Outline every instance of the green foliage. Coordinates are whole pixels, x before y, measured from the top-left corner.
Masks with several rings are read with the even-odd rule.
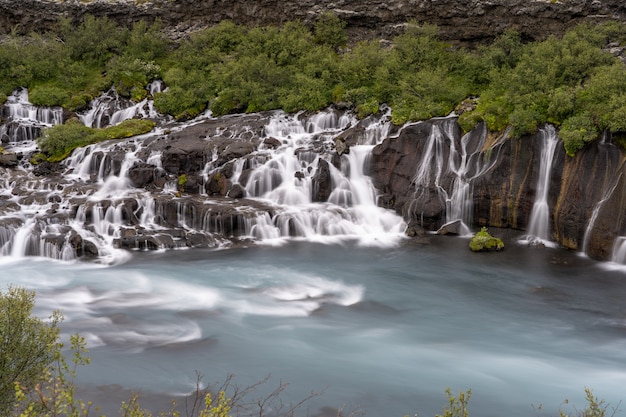
[[[42,152],[50,156],[48,160],[55,162],[66,158],[75,148],[88,145],[93,142],[91,136],[94,130],[85,126],[75,118],[62,125],[58,125],[51,128],[45,129],[41,137],[37,139],[38,145]]]
[[[46,373],[50,365],[58,356],[60,351],[56,343],[59,333],[59,323],[63,320],[59,312],[53,312],[47,322],[31,315],[35,300],[34,292],[18,287],[9,287],[7,291],[0,294],[0,350],[0,415],[8,415],[16,399],[15,385],[19,384],[21,392],[25,393],[34,391],[42,375]]]
[[[223,390],[219,392],[217,397],[214,401],[209,391],[205,396],[204,403],[204,409],[201,410],[199,417],[228,417],[231,415],[229,413],[231,409],[231,403],[230,399],[226,398],[225,392]]]
[[[382,103],[392,107],[392,121],[397,124],[447,115],[468,97],[478,97],[476,106],[462,115],[458,120],[465,132],[483,120],[491,131],[502,131],[510,127],[513,135],[533,134],[541,124],[551,123],[560,128],[568,154],[572,155],[606,129],[614,133],[626,133],[626,71],[622,62],[602,49],[610,42],[626,42],[626,29],[623,23],[585,24],[572,28],[562,36],[525,44],[517,31],[506,32],[491,43],[470,51],[447,44],[439,39],[436,27],[410,22],[402,34],[387,42],[372,40],[349,44],[343,22],[333,13],[321,13],[311,28],[299,22],[287,22],[282,26],[244,27],[225,20],[213,27],[196,32],[175,45],[167,40],[159,20],[151,25],[141,21],[134,23],[131,28],[118,27],[110,19],[87,16],[78,24],[63,19],[57,29],[49,33],[18,36],[15,30],[0,43],[0,101],[19,87],[28,87],[33,103],[47,106],[60,105],[71,111],[82,110],[91,99],[114,85],[119,94],[137,101],[145,97],[147,84],[160,77],[168,88],[154,97],[157,110],[183,120],[196,117],[209,107],[215,115],[281,109],[291,112],[321,109],[333,103],[350,106],[360,118],[376,112]]]
[[[102,66],[115,54],[119,52],[119,46],[125,44],[128,36],[128,30],[118,26],[111,20],[106,17],[100,18],[96,18],[91,15],[87,15],[81,24],[77,26],[68,19],[62,20],[60,24],[59,34],[70,53],[70,57],[75,61],[83,62],[88,66]]]
[[[510,34],[481,51],[482,56],[492,60],[491,69],[485,72],[489,75],[474,114],[463,116],[467,127],[470,121],[485,120],[489,129],[498,130],[511,126],[513,135],[534,133],[539,125],[547,122],[561,126],[561,132],[568,155],[573,155],[587,142],[596,138],[603,129],[617,131],[626,127],[626,123],[618,117],[626,112],[622,107],[625,102],[622,98],[626,80],[626,71],[622,63],[602,49],[607,39],[623,37],[626,32],[621,24],[609,23],[595,26],[583,24],[565,33],[562,38],[550,37],[544,41],[523,45]]]
[[[71,362],[68,363],[66,358],[62,351],[64,345],[58,341],[48,348],[54,353],[54,360],[46,370],[39,377],[38,383],[34,389],[26,390],[23,384],[19,382],[15,384],[16,401],[14,407],[14,414],[23,417],[50,417],[65,416],[72,417],[89,416],[92,406],[92,402],[85,402],[76,396],[75,380],[77,367],[90,364],[90,359],[87,355],[86,343],[83,337],[72,335],[70,341]]]
[[[593,120],[593,119],[589,113],[583,113],[568,118],[564,121],[559,135],[563,141],[566,152],[569,156],[574,156],[578,150],[582,149],[585,145],[587,143],[593,140],[598,136],[598,132]]]
[[[107,64],[107,71],[109,76],[114,81],[114,85],[118,93],[123,96],[132,98],[138,101],[142,99],[142,96],[138,96],[132,97],[133,89],[141,91],[142,94],[146,94],[145,86],[154,80],[160,78],[160,66],[153,61],[144,61],[138,58],[133,59],[124,57],[113,57]]]
[[[70,119],[64,124],[45,129],[41,137],[37,139],[37,143],[42,152],[47,155],[47,160],[51,162],[58,162],[69,156],[74,149],[91,144],[107,140],[125,138],[149,132],[155,125],[154,121],[133,119],[127,120],[115,126],[111,126],[104,129],[94,129],[85,126],[76,119]]]
[[[178,188],[181,192],[184,192],[185,186],[187,184],[188,180],[186,174],[181,174],[178,178],[177,180]]]
[[[586,405],[585,409],[581,410],[574,408],[574,413],[573,415],[564,411],[562,406],[559,412],[559,417],[605,417],[607,413],[608,409],[608,405],[604,401],[599,399],[595,397],[592,390],[586,387],[584,391],[585,391],[585,397]],[[611,416],[615,415],[617,410],[613,409]],[[565,400],[564,404],[569,404],[569,400]]]
[[[319,16],[314,25],[314,39],[316,43],[328,46],[335,50],[346,45],[347,41],[347,36],[344,30],[346,24],[335,14],[331,12],[324,12]]]
[[[471,396],[471,390],[467,390],[466,392],[460,392],[458,397],[453,396],[450,388],[446,388],[445,392],[448,400],[448,406],[444,408],[442,416],[437,414],[435,417],[468,417],[469,415],[467,408],[468,403]]]
[[[482,251],[487,251],[493,249],[498,250],[498,251],[504,248],[504,244],[502,240],[493,236],[489,234],[486,227],[482,227],[481,231],[477,232],[471,239],[469,245],[470,249],[475,252]]]
[[[66,103],[70,97],[68,91],[55,85],[46,84],[44,85],[35,85],[29,92],[29,101],[33,104],[39,106],[50,107],[59,105],[61,103]]]

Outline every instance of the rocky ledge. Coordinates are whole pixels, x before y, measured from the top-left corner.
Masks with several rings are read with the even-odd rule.
[[[310,23],[322,12],[332,11],[345,20],[354,39],[375,35],[385,37],[398,33],[406,22],[413,21],[438,25],[443,39],[470,44],[486,41],[509,29],[518,30],[526,39],[542,39],[552,34],[558,34],[577,23],[584,21],[626,20],[626,4],[620,0],[405,0],[382,1],[378,0],[307,0],[301,1],[285,0],[183,0],[179,1],[159,0],[148,1],[108,0],[79,1],[75,0],[0,0],[0,33],[8,33],[14,29],[25,32],[45,30],[62,16],[77,20],[88,14],[100,17],[106,16],[126,26],[137,20],[153,21],[158,18],[164,23],[174,38],[188,31],[213,25],[226,18],[240,24],[255,25],[280,24],[288,20],[299,20]]]

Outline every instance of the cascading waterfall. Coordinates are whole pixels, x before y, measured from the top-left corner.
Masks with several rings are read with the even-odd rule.
[[[272,118],[265,128],[266,135],[280,141],[281,145],[275,151],[261,150],[254,160],[255,167],[246,185],[247,196],[268,201],[277,206],[276,214],[270,219],[266,213],[250,220],[249,232],[254,236],[272,240],[289,237],[298,237],[316,240],[325,240],[343,237],[358,239],[362,244],[387,244],[397,241],[404,229],[404,223],[400,217],[376,205],[376,193],[369,178],[365,175],[369,156],[374,146],[384,138],[389,127],[388,119],[369,125],[363,138],[345,154],[341,156],[340,167],[335,167],[331,162],[330,153],[325,153],[325,149],[331,149],[333,140],[339,133],[356,121],[346,116],[339,117],[333,112],[323,112],[304,121],[299,120],[300,115],[288,116],[281,113]],[[322,165],[327,166],[331,177],[332,191],[325,201],[313,201],[314,177]]]
[[[12,96],[7,97],[7,101],[4,106],[8,109],[8,115],[11,120],[22,123],[36,123],[48,126],[62,123],[63,112],[61,108],[50,108],[34,106],[29,102],[27,89],[21,89],[14,92]]]
[[[4,143],[10,144],[14,152],[28,152],[35,148],[35,139],[39,137],[43,128],[50,127],[63,122],[63,110],[59,107],[51,108],[34,106],[29,102],[27,89],[19,89],[9,96],[4,106],[6,117],[5,123],[0,128],[0,140]]]
[[[536,195],[532,210],[530,215],[528,227],[528,234],[525,240],[530,243],[540,243],[545,244],[550,242],[550,209],[548,201],[550,177],[552,169],[552,165],[556,148],[559,141],[554,126],[548,125],[540,130],[542,134],[542,147],[540,160],[539,175],[536,188]]]
[[[122,141],[100,143],[77,149],[61,164],[66,169],[61,177],[51,181],[45,177],[34,177],[28,169],[19,174],[17,182],[5,177],[2,193],[15,202],[7,212],[0,214],[0,251],[5,256],[40,256],[69,260],[88,254],[109,263],[125,257],[117,247],[123,241],[126,248],[150,249],[184,247],[191,241],[203,244],[220,244],[213,235],[237,239],[241,231],[256,240],[269,243],[284,243],[287,237],[329,242],[344,238],[355,239],[366,245],[389,245],[402,238],[405,226],[402,218],[376,205],[377,195],[367,174],[372,148],[387,137],[390,124],[388,112],[380,121],[362,122],[363,132],[351,149],[339,158],[335,154],[333,141],[342,132],[358,123],[353,116],[329,110],[305,117],[301,114],[290,116],[277,111],[262,129],[266,137],[278,142],[280,146],[266,146],[261,143],[250,155],[232,160],[233,174],[229,181],[237,184],[245,168],[247,180],[244,191],[254,207],[234,202],[231,210],[222,202],[215,206],[204,188],[209,175],[223,165],[216,146],[200,175],[199,197],[205,200],[204,206],[197,197],[182,196],[176,186],[177,178],[163,169],[162,150],[148,149],[145,144],[162,134],[162,130]],[[102,127],[133,117],[155,117],[150,100],[135,104],[123,100],[112,90],[91,102],[92,108],[79,117],[87,126]],[[27,91],[21,90],[9,99],[7,107],[12,120],[43,127],[62,122],[62,109],[37,109],[27,101]],[[147,167],[163,180],[159,189],[134,188],[128,172],[137,164]],[[232,142],[242,137],[258,137],[258,132],[242,125],[237,132],[216,128],[215,135],[234,134]],[[175,132],[197,125],[211,117],[209,112],[196,120],[170,127],[170,131]],[[328,193],[322,198],[313,197],[321,181],[317,176],[326,178]],[[38,131],[21,135],[28,148],[34,150]],[[151,95],[161,90],[161,83],[150,87]],[[1,134],[10,134],[4,124]]]
[[[138,117],[145,118],[156,118],[160,116],[154,108],[152,100],[145,99],[137,103],[132,102],[119,96],[115,89],[111,89],[106,93],[96,98],[90,103],[89,110],[81,114],[78,114],[79,120],[86,126],[96,128],[101,128],[116,125],[126,120]],[[149,91],[155,93],[161,91],[161,83],[155,82],[148,87]]]

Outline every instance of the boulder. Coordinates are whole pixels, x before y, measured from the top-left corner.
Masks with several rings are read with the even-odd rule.
[[[467,226],[465,226],[461,220],[456,220],[445,224],[439,228],[436,232],[439,235],[462,235],[466,234],[467,230]]]
[[[9,167],[14,167],[18,165],[18,159],[17,154],[16,154],[12,152],[1,152],[0,155],[0,166]]]
[[[154,182],[155,178],[155,166],[150,164],[144,163],[136,163],[128,170],[128,177],[132,185],[137,188],[143,188]]]
[[[320,159],[316,171],[312,178],[312,188],[313,192],[312,199],[315,202],[326,202],[332,192],[332,184],[330,170],[328,162],[326,160]]]

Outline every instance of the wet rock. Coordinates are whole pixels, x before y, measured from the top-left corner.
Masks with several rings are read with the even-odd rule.
[[[53,163],[46,161],[44,161],[34,166],[33,173],[37,176],[42,176],[49,177],[60,172],[63,169],[59,163]]]
[[[242,141],[238,141],[228,145],[224,150],[219,156],[218,161],[224,161],[224,162],[239,158],[249,154],[255,151],[256,147],[254,143],[250,142]]]
[[[155,178],[155,166],[150,164],[142,163],[136,163],[128,170],[128,177],[132,185],[137,188],[143,188],[154,182]]]
[[[88,258],[97,258],[99,254],[98,248],[96,244],[90,240],[86,239],[83,239],[81,235],[74,231],[72,231],[68,241],[76,255],[79,258],[83,257]]]
[[[330,196],[332,192],[332,183],[329,165],[327,161],[320,159],[315,173],[312,178],[312,187],[313,191],[312,200],[316,202],[323,202],[327,201]]]
[[[450,222],[445,224],[435,232],[439,235],[463,235],[465,232],[465,228],[461,220],[455,220],[457,221]]]
[[[412,222],[407,225],[407,227],[405,231],[405,235],[409,237],[414,237],[423,238],[427,235],[424,229],[421,225],[416,222]]]
[[[334,139],[335,148],[336,152],[339,156],[349,153],[349,148],[346,144],[345,138],[341,137],[343,136],[339,136]]]
[[[219,195],[224,196],[228,193],[229,187],[229,182],[224,175],[219,172],[217,172],[209,176],[205,188],[207,194],[212,195]]]
[[[9,167],[14,167],[18,165],[18,159],[17,154],[16,154],[12,152],[4,152],[0,153],[0,166]]]
[[[237,199],[246,197],[246,191],[244,187],[240,184],[234,184],[228,192],[228,196],[232,198],[236,198]]]
[[[283,143],[279,140],[273,137],[267,137],[269,138],[264,139],[263,144],[264,144],[266,148],[273,149],[279,148],[282,144]]]

